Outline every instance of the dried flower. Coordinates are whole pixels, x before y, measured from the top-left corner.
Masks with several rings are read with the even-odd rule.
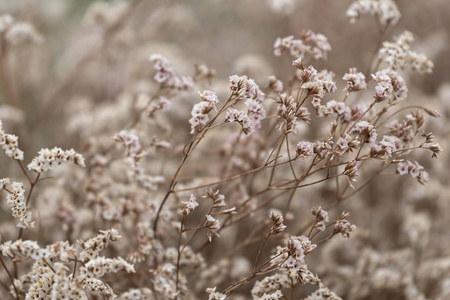
[[[14,218],[18,219],[19,223],[16,225],[21,228],[34,228],[35,221],[31,221],[31,212],[27,211],[25,196],[25,191],[23,188],[23,183],[19,182],[14,182],[11,186],[11,191],[8,191],[7,198],[7,202],[10,206]]]
[[[334,228],[333,235],[341,233],[341,234],[344,238],[348,238],[350,236],[350,232],[354,231],[356,228],[356,226],[351,224],[346,218],[349,216],[349,213],[347,213],[343,212],[339,220],[336,221]]]
[[[85,167],[84,158],[81,154],[77,153],[74,149],[68,150],[63,150],[60,148],[56,147],[51,150],[47,148],[42,149],[38,152],[38,156],[34,157],[32,161],[28,166],[28,169],[38,173],[42,173],[48,170],[52,170],[56,166],[60,165],[61,163],[70,161],[81,167]]]
[[[270,90],[268,91],[272,91],[276,93],[281,93],[283,90],[283,83],[282,81],[277,79],[274,75],[268,77],[269,81],[267,88]]]
[[[213,208],[221,207],[226,206],[225,201],[225,196],[219,193],[219,190],[216,190],[214,193],[212,189],[210,189],[205,196],[202,197],[204,198],[208,198],[212,200],[213,202]]]
[[[304,160],[313,156],[314,154],[314,148],[312,143],[304,141],[302,141],[297,144],[297,151],[296,149],[297,157],[298,157],[303,160]]]
[[[274,53],[276,56],[280,56],[288,51],[293,57],[304,57],[307,55],[312,55],[316,59],[326,59],[326,53],[332,49],[328,41],[327,37],[322,34],[314,32],[310,30],[304,30],[302,34],[300,39],[294,39],[293,35],[283,38],[277,38],[274,44]]]
[[[344,170],[342,174],[348,177],[349,181],[349,185],[353,188],[352,182],[356,182],[356,177],[360,176],[359,175],[358,170],[356,166],[357,162],[355,161],[351,161],[353,162],[350,162],[346,165]]]
[[[347,10],[347,15],[350,19],[351,23],[355,23],[360,16],[364,14],[376,15],[378,19],[383,26],[392,25],[397,23],[401,16],[401,15],[394,0],[355,0]]]
[[[210,215],[206,215],[206,221],[204,227],[206,227],[210,230],[209,231],[207,234],[209,241],[212,241],[212,237],[214,236],[218,236],[219,238],[219,235],[216,231],[220,229],[220,224],[219,220],[216,219]]]
[[[206,90],[201,93],[199,91],[198,93],[203,101],[213,103],[215,104],[219,102],[219,101],[216,94],[213,92],[209,90]]]
[[[314,227],[320,231],[324,231],[326,227],[326,224],[324,224],[329,222],[329,217],[328,212],[324,210],[319,206],[317,209],[313,208],[312,211],[312,213],[315,217],[316,215],[316,221]]]
[[[188,201],[184,201],[180,202],[183,204],[182,214],[186,215],[190,213],[193,210],[199,205],[197,201],[196,202],[196,198],[192,193]]]
[[[394,42],[384,42],[382,47],[379,51],[378,55],[379,59],[387,63],[391,69],[396,70],[394,69],[400,68],[404,69],[409,68],[414,71],[422,73],[431,73],[434,65],[424,54],[419,54],[415,52],[410,49],[410,45],[414,39],[412,33],[406,31],[396,38]]]
[[[83,249],[79,256],[80,259],[84,262],[97,258],[99,253],[108,245],[109,241],[117,241],[122,237],[118,233],[118,231],[114,229],[104,231],[100,231],[100,234],[96,237],[92,238],[85,242],[80,240],[79,243]]]
[[[285,230],[286,226],[286,225],[283,224],[284,220],[284,219],[280,212],[276,211],[271,211],[269,217],[273,224],[272,225],[270,232],[271,235],[274,235],[279,233]]]
[[[3,150],[5,150],[6,155],[16,160],[23,160],[24,156],[24,155],[23,151],[18,148],[18,137],[14,135],[8,134],[7,134],[3,131],[2,122],[0,119],[0,146],[1,144]]]
[[[407,160],[406,162],[399,162],[397,165],[397,172],[398,174],[403,175],[410,174],[413,178],[417,178],[418,182],[422,184],[424,184],[428,182],[429,176],[427,172],[424,169],[417,161],[413,163]]]
[[[209,295],[208,299],[211,300],[222,300],[226,299],[226,295],[219,292],[216,292],[216,287],[212,288],[207,288],[206,291]]]
[[[366,89],[367,86],[365,80],[365,76],[362,72],[357,72],[357,68],[350,68],[348,73],[346,73],[342,79],[347,81],[347,85],[344,89],[347,93],[354,92],[355,92]]]

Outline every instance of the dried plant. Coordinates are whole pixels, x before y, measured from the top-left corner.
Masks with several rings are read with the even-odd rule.
[[[355,0],[347,7],[336,5],[353,23],[371,19],[376,21],[373,60],[349,58],[354,42],[340,42],[342,60],[353,62],[342,69],[334,63],[332,30],[329,35],[310,30],[283,29],[281,37],[269,40],[264,51],[275,54],[265,60],[252,55],[236,61],[238,74],[223,76],[218,57],[208,63],[188,57],[189,45],[175,52],[174,47],[158,43],[175,30],[180,35],[194,27],[192,15],[198,4],[134,0],[130,1],[94,2],[87,7],[77,36],[68,39],[76,48],[58,63],[64,74],[49,72],[48,79],[43,78],[44,58],[50,61],[57,50],[42,20],[22,19],[28,4],[15,5],[0,16],[0,82],[1,86],[0,123],[0,144],[6,155],[2,158],[0,244],[2,299],[352,299],[445,299],[450,296],[450,276],[448,242],[438,242],[446,236],[444,211],[449,208],[440,189],[448,189],[443,175],[446,158],[436,140],[446,142],[445,120],[426,121],[431,118],[448,117],[449,108],[438,101],[420,101],[420,89],[406,85],[433,72],[434,65],[409,31],[388,37],[400,19],[401,6],[394,0]],[[268,21],[278,14],[289,23],[296,17],[293,13],[307,1],[270,0],[265,7]],[[245,10],[246,4],[232,3],[235,13]],[[272,72],[269,61],[275,62],[279,72]],[[411,182],[397,175],[409,175],[418,182]],[[437,140],[430,130],[439,125]],[[342,24],[340,30],[350,32],[350,25]],[[228,8],[224,1],[213,6]],[[382,196],[386,190],[394,196]],[[19,78],[17,72],[28,73]]]

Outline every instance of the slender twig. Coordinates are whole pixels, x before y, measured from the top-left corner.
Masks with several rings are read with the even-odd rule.
[[[183,232],[184,223],[185,217],[186,216],[183,212],[182,216],[179,233],[178,237],[177,254],[176,273],[176,292],[177,294],[176,299],[178,299],[179,281],[180,266],[180,262],[182,251],[182,249],[180,249],[182,236]]]
[[[255,261],[253,271],[256,272],[257,268],[257,266],[260,256],[265,245],[267,241],[271,235],[271,234],[270,230],[269,233],[268,233],[263,241],[263,242],[259,248]]]
[[[15,285],[14,280],[11,274],[5,264],[1,256],[0,257],[0,261],[4,268],[7,273],[13,287],[15,292],[15,298],[18,299],[19,299],[19,296],[18,291]]]

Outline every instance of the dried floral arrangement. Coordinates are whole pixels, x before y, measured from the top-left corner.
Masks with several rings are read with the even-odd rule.
[[[146,60],[127,67],[133,70],[125,86],[113,92],[109,101],[92,101],[85,95],[68,100],[64,111],[65,123],[58,130],[71,137],[68,148],[42,148],[31,160],[18,142],[25,142],[28,149],[34,138],[11,134],[17,119],[22,120],[23,95],[12,82],[11,61],[16,54],[44,43],[46,35],[31,24],[9,14],[0,15],[2,118],[0,122],[0,143],[7,161],[0,182],[1,209],[0,276],[2,299],[348,299],[444,299],[450,296],[449,260],[444,256],[425,254],[431,231],[430,215],[420,211],[417,204],[399,201],[403,217],[405,247],[383,252],[371,245],[369,232],[351,218],[363,209],[354,203],[347,212],[341,208],[377,182],[405,175],[415,179],[414,185],[426,185],[430,178],[421,160],[424,156],[438,158],[442,149],[426,126],[426,119],[442,116],[428,103],[410,103],[406,75],[433,73],[433,62],[415,47],[413,34],[407,31],[389,38],[385,33],[400,21],[400,12],[394,0],[355,0],[345,12],[353,24],[361,18],[373,18],[378,25],[380,42],[375,54],[365,71],[349,65],[347,73],[338,75],[315,66],[326,62],[332,47],[326,35],[306,29],[296,36],[287,33],[273,42],[273,54],[280,61],[288,61],[291,67],[283,69],[284,79],[268,73],[265,81],[257,82],[247,74],[232,74],[224,83],[212,66],[196,64],[194,73],[185,76],[164,53],[145,53]],[[33,117],[38,123],[63,95],[75,77],[82,77],[80,70],[92,62],[97,52],[117,51],[121,56],[120,43],[128,45],[126,25],[146,1],[94,2],[85,13],[84,22],[100,37],[39,107]],[[289,11],[295,1],[267,1],[274,11]]]

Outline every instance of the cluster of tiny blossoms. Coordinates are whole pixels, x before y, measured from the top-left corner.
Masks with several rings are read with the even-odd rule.
[[[300,57],[304,58],[308,55],[314,56],[314,59],[326,59],[328,53],[331,49],[331,47],[326,36],[322,34],[314,32],[310,30],[304,30],[301,35],[299,39],[295,39],[294,35],[283,38],[279,38],[275,41],[274,46],[274,53],[276,56],[280,56],[286,52],[293,56],[297,58]]]
[[[99,256],[99,252],[105,248],[109,241],[117,241],[120,237],[115,229],[100,233],[98,237],[92,239],[82,244],[84,249],[80,254],[67,242],[60,242],[41,248],[35,241],[27,240],[7,241],[0,245],[0,250],[3,256],[21,260],[31,259],[33,263],[31,272],[22,276],[14,282],[13,294],[18,293],[25,293],[25,299],[64,299],[87,299],[91,292],[110,299],[118,298],[107,284],[99,279],[106,274],[124,270],[129,273],[135,273],[134,267],[121,258],[111,259]],[[78,276],[74,272],[68,273],[72,261],[78,261],[79,257],[84,264],[80,267]],[[85,252],[95,247],[95,251],[91,251],[88,260]]]
[[[243,132],[248,135],[249,135],[257,131],[261,126],[261,121],[266,117],[266,111],[262,104],[265,99],[265,94],[260,89],[253,79],[242,76],[234,75],[230,77],[230,90],[234,99],[233,106],[240,101],[244,101],[244,103],[248,108],[247,113],[231,107],[228,108],[226,112],[226,122],[238,122],[242,127]]]
[[[154,76],[154,80],[160,85],[161,89],[166,89],[173,93],[176,93],[182,91],[186,91],[192,89],[193,85],[193,81],[191,77],[187,76],[177,76],[174,71],[171,62],[165,57],[159,54],[155,54],[150,57],[150,61],[153,63],[153,67],[157,72]]]
[[[194,105],[194,106],[191,112],[192,117],[190,118],[189,122],[191,125],[191,134],[194,134],[200,125],[205,125],[209,120],[208,113],[215,108],[215,106],[219,101],[215,93],[208,90],[206,90],[201,93],[199,92],[202,101]]]
[[[9,178],[5,178],[0,180],[0,190],[5,190],[7,193],[7,202],[10,207],[12,212],[12,216],[20,222],[16,225],[21,228],[33,228],[35,223],[34,221],[31,221],[31,212],[27,210],[25,195],[25,191],[23,187],[23,183],[19,182],[14,182],[8,187],[9,182]]]
[[[394,42],[384,42],[382,47],[379,51],[378,55],[379,59],[387,64],[390,68],[395,70],[399,68],[404,69],[410,69],[422,73],[431,73],[433,68],[433,64],[426,55],[416,52],[411,50],[411,44],[414,39],[413,35],[410,31],[406,31],[397,37],[396,37]]]
[[[401,15],[394,0],[355,0],[347,10],[347,15],[352,23],[355,23],[361,16],[366,14],[375,15],[383,26],[396,24],[400,20]]]
[[[5,152],[7,156],[17,160],[23,160],[24,156],[24,155],[23,151],[18,148],[18,137],[14,135],[10,134],[6,134],[3,129],[3,125],[1,119],[0,122],[0,144]]]
[[[77,153],[74,149],[67,150],[63,150],[60,148],[56,147],[52,149],[45,148],[39,151],[37,156],[33,158],[32,162],[28,165],[28,169],[37,173],[42,173],[48,170],[51,170],[55,167],[65,162],[72,162],[77,165],[81,167],[85,167],[84,158],[81,154]]]

